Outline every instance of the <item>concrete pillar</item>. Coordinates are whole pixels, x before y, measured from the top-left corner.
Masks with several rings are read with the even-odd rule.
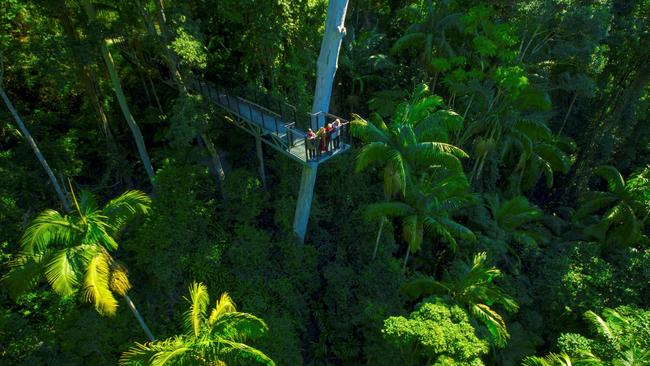
[[[261,136],[256,134],[255,138],[256,142],[256,146],[259,163],[259,170],[262,183],[263,186],[266,190],[266,180],[264,163],[262,145]]]
[[[308,224],[314,189],[317,175],[318,165],[314,163],[304,165],[301,178],[300,187],[293,224],[294,231],[301,241],[304,241]]]

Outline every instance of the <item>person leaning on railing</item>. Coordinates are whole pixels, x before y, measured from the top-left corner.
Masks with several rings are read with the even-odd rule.
[[[325,128],[321,127],[316,134],[317,138],[320,143],[320,148],[319,152],[321,153],[327,151],[327,134]]]
[[[327,138],[327,148],[328,154],[331,154],[333,150],[333,142],[332,137],[333,129],[332,124],[329,123],[325,126],[325,130]]]
[[[333,149],[339,149],[340,145],[340,136],[341,122],[339,118],[336,118],[334,122],[332,124],[332,128],[331,137],[333,144]]]
[[[315,158],[316,156],[316,135],[311,128],[308,128],[306,135],[306,141],[307,151],[308,153],[307,160],[311,160]]]

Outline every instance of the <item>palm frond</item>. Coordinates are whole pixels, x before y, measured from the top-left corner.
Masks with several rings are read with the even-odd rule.
[[[155,355],[159,351],[152,347],[152,343],[143,344],[136,342],[135,345],[125,352],[121,354],[118,364],[121,366],[146,366],[150,365],[151,360]]]
[[[395,42],[391,48],[390,52],[393,54],[399,53],[401,51],[405,49],[414,47],[425,40],[425,34],[423,33],[418,32],[414,33],[406,34],[401,37]]]
[[[442,296],[448,294],[451,290],[444,283],[436,281],[433,277],[423,277],[411,280],[402,286],[400,290],[410,298],[415,299],[427,296],[432,295]]]
[[[438,218],[438,220],[441,224],[445,226],[446,228],[453,236],[458,237],[464,240],[471,241],[476,241],[477,239],[474,233],[468,228],[463,225],[456,222],[451,219],[443,217]]]
[[[259,364],[267,366],[275,366],[275,362],[261,351],[245,344],[223,339],[219,339],[219,342],[214,344],[213,356],[219,354],[218,361],[225,361],[225,364],[229,365],[250,364]]]
[[[531,205],[527,199],[523,196],[517,196],[500,204],[496,219],[500,227],[501,227],[507,230],[513,230],[522,225],[538,219],[544,214],[538,207]]]
[[[388,143],[389,139],[383,131],[372,123],[369,122],[358,115],[352,114],[353,118],[350,123],[350,132],[353,136],[362,140],[365,142],[372,142],[374,141]]]
[[[439,142],[421,142],[416,145],[421,149],[428,150],[434,152],[450,154],[459,158],[467,158],[470,156],[466,152],[459,148],[451,144]]]
[[[187,333],[196,336],[200,335],[201,327],[206,316],[206,312],[210,302],[207,287],[203,284],[199,282],[193,282],[189,288],[190,299],[185,298],[190,304],[189,310],[184,313],[184,326]]]
[[[62,249],[53,253],[52,257],[46,265],[45,276],[55,292],[60,295],[64,296],[73,294],[79,283],[76,271],[72,264],[70,256],[71,249]]]
[[[62,246],[72,245],[76,240],[81,232],[80,228],[67,216],[63,216],[58,212],[54,210],[45,210],[35,218],[25,232],[21,240],[21,244],[24,252],[30,254],[42,251],[51,246],[58,244]]]
[[[585,200],[575,212],[571,218],[575,221],[579,221],[592,214],[602,209],[609,207],[618,201],[618,197],[608,192],[589,192]]]
[[[113,199],[107,203],[101,211],[105,217],[106,223],[114,230],[109,233],[111,236],[120,231],[125,223],[134,216],[140,214],[146,214],[149,212],[151,204],[151,200],[144,192],[137,190],[130,190]]]
[[[208,322],[211,325],[215,323],[220,317],[226,314],[237,312],[235,303],[232,299],[227,292],[223,292],[217,301],[214,308],[212,310]]]
[[[590,324],[596,332],[605,336],[608,340],[614,339],[615,335],[607,322],[597,314],[590,310],[584,313],[584,317]]]
[[[470,313],[479,320],[486,326],[492,337],[494,344],[499,347],[504,347],[507,343],[509,336],[505,323],[502,317],[488,306],[480,303],[470,307]]]
[[[102,315],[106,315],[110,316],[114,315],[118,305],[116,300],[110,290],[109,284],[110,276],[110,263],[111,259],[105,251],[99,251],[90,261],[87,267],[81,295],[84,300],[93,303],[97,311]]]
[[[356,158],[355,168],[358,173],[364,170],[370,165],[378,162],[385,163],[388,159],[392,150],[389,146],[382,142],[372,142],[365,145],[360,151]]]
[[[368,220],[373,220],[378,218],[387,217],[400,217],[414,212],[414,209],[409,205],[405,203],[397,201],[393,201],[389,202],[380,202],[371,204],[366,207],[364,211],[364,217]]]
[[[212,325],[211,334],[230,340],[234,340],[257,339],[265,335],[268,331],[268,327],[263,320],[251,314],[240,312],[228,312],[220,315]]]
[[[552,134],[551,130],[548,127],[543,121],[532,119],[522,119],[524,120],[519,120],[513,123],[512,127],[522,132],[528,136],[532,139],[545,141],[550,139]]]
[[[622,176],[616,167],[609,165],[605,165],[594,168],[593,173],[598,176],[604,179],[607,183],[609,191],[618,194],[624,191],[625,187],[625,182]]]
[[[128,277],[128,272],[127,268],[120,263],[113,261],[110,269],[111,271],[110,284],[110,289],[119,295],[123,296],[132,288],[130,281]]]
[[[451,110],[438,110],[418,122],[415,129],[419,137],[426,134],[429,129],[434,129],[441,128],[448,132],[457,132],[463,129],[463,123],[462,116]],[[426,141],[423,137],[421,140]]]
[[[402,222],[403,234],[404,239],[408,244],[410,248],[412,253],[416,253],[419,250],[422,243],[424,226],[422,220],[416,215],[411,215],[404,218]]]
[[[27,292],[35,288],[44,273],[45,264],[51,259],[52,252],[46,251],[38,254],[30,255],[20,254],[17,258],[9,262],[10,271],[2,277],[1,282],[7,286],[12,297],[16,297]]]
[[[568,173],[571,165],[571,161],[567,155],[563,151],[557,147],[551,144],[546,143],[542,143],[535,146],[535,150],[538,155],[545,161],[549,163],[553,170],[566,174]]]

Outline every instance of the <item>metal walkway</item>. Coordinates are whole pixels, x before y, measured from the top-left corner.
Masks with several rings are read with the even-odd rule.
[[[265,143],[295,160],[304,164],[320,164],[349,149],[349,122],[339,117],[326,113],[308,114],[300,121],[294,107],[286,103],[279,104],[281,112],[285,117],[253,101],[243,98],[241,92],[236,93],[200,79],[194,79],[189,84],[190,89],[199,94],[233,116],[231,120],[234,124],[253,135],[262,137]],[[341,127],[339,132],[341,137],[341,143],[339,149],[330,149],[326,145],[326,151],[317,151],[315,159],[307,159],[308,155],[307,147],[305,143],[307,127],[317,132],[316,126],[331,123],[337,119],[341,120]],[[272,99],[260,94],[256,99],[265,97],[267,101]],[[306,127],[301,128],[296,126],[296,122]],[[320,139],[315,144],[320,146]]]
[[[206,80],[202,76],[194,74],[191,78],[185,77],[187,85],[191,92],[202,95],[206,99],[232,116],[226,119],[247,132],[262,139],[265,143],[294,160],[306,165],[317,165],[325,162],[331,158],[348,150],[350,146],[349,121],[331,114],[322,112],[312,113],[298,112],[294,106],[256,90],[245,87],[234,90],[229,90]],[[315,148],[315,158],[308,159],[308,152],[306,144],[306,132],[309,127],[315,132],[324,126],[335,121],[337,118],[341,123],[339,134],[341,143],[338,149],[330,148],[330,144],[325,143],[325,149]],[[156,70],[164,82],[173,86],[171,74],[165,63],[158,58],[148,54],[138,55],[123,37],[122,39],[112,39],[112,45],[116,47],[129,61],[139,65],[146,64]],[[318,139],[314,144],[320,148],[322,142]]]

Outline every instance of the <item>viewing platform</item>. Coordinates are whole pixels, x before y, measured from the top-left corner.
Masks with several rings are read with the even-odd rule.
[[[200,94],[209,101],[232,115],[231,122],[242,129],[251,134],[262,137],[263,142],[294,160],[303,164],[321,164],[338,155],[348,150],[350,146],[349,121],[331,114],[321,112],[314,114],[298,113],[295,107],[264,94],[245,88],[234,92],[197,78],[190,82],[189,86],[192,91]],[[306,142],[307,129],[311,128],[314,132],[318,131],[318,127],[333,123],[337,118],[341,123],[339,134],[341,142],[339,148],[335,149],[327,142],[325,152],[320,149],[321,144],[319,139],[315,140],[316,149],[314,158],[308,159],[309,154]],[[274,104],[278,113],[270,109]],[[303,118],[298,117],[303,114]]]

